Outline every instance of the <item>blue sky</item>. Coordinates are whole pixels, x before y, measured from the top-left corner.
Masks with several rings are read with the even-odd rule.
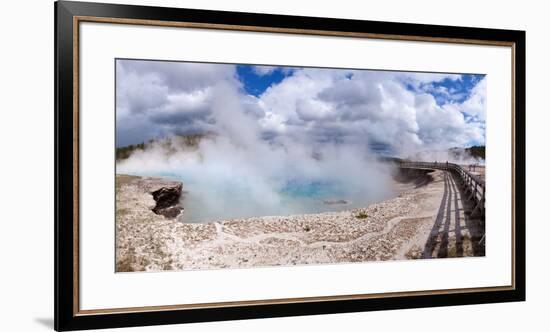
[[[447,78],[439,82],[428,83],[430,87],[425,90],[425,92],[432,94],[436,99],[439,105],[451,102],[457,102],[461,103],[469,97],[470,92],[473,88],[484,76],[479,74],[462,74],[460,80],[454,80]],[[409,86],[410,90],[415,88]]]
[[[277,66],[261,66],[270,70],[265,73],[259,73],[254,69],[258,66],[250,65],[237,65],[236,67],[238,78],[243,85],[244,90],[249,94],[258,97],[263,93],[271,86],[279,84],[285,78],[292,75],[293,71],[293,67]],[[471,90],[485,75],[479,74],[461,74],[461,80],[455,80],[448,78],[438,82],[432,82],[424,85],[423,91],[434,96],[438,104],[441,105],[452,102],[462,102],[467,99]],[[418,91],[418,89],[407,83],[407,88],[411,91]],[[351,78],[352,74],[348,74],[347,77]],[[325,69],[328,70],[339,70],[337,69]]]
[[[446,78],[440,81],[429,82],[416,87],[411,84],[405,84],[408,90],[414,93],[423,92],[432,95],[439,106],[447,104],[462,103],[469,97],[472,90],[485,75],[479,74],[460,74],[460,79]],[[262,72],[256,71],[257,66],[251,65],[236,65],[238,77],[246,93],[259,98],[269,87],[278,85],[285,78],[292,75],[293,71],[293,67],[275,66],[261,66],[268,69]],[[387,144],[372,142],[371,147],[374,151],[391,152]],[[463,112],[466,122],[476,121],[467,114]],[[471,140],[466,144],[473,145],[478,143],[476,140]],[[346,77],[350,80],[354,74],[347,74]],[[339,70],[337,69],[324,69],[327,70]]]
[[[280,83],[285,77],[292,75],[292,70],[287,67],[279,67],[268,73],[261,75],[254,70],[255,66],[247,65],[237,65],[236,68],[239,79],[242,83],[246,93],[258,97],[268,88],[273,85]]]
[[[264,66],[134,60],[117,60],[117,147],[175,134],[198,133],[204,132],[235,136],[242,131],[281,144],[299,140],[312,146],[333,142],[339,144],[366,144],[371,146],[371,151],[401,155],[417,150],[434,150],[485,144],[485,115],[486,81],[485,75],[440,73]]]
[[[432,95],[440,106],[450,103],[463,103],[469,96],[471,91],[474,87],[486,75],[478,74],[461,74],[461,79],[457,80],[447,78],[441,81],[437,81],[424,84],[419,88],[415,87],[410,84],[405,84],[408,90],[414,92],[422,91]],[[269,69],[261,73],[256,70],[257,66],[251,65],[237,65],[236,69],[239,81],[241,82],[246,93],[257,97],[261,96],[269,87],[277,85],[287,77],[292,76],[293,71],[293,67],[275,66],[260,66]],[[348,74],[347,77],[351,78],[353,74]],[[339,70],[337,69],[325,69],[328,70]]]

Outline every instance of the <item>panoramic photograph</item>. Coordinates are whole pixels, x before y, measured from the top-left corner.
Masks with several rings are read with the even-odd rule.
[[[485,192],[486,78],[484,74],[389,71],[383,70],[116,59],[116,178],[115,182],[116,210],[116,272],[244,268],[314,264],[340,264],[485,256]]]

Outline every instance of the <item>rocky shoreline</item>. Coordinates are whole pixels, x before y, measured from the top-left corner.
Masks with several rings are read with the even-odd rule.
[[[165,179],[117,175],[116,258],[116,272],[172,270],[253,267],[284,265],[338,263],[438,257],[437,247],[426,249],[427,243],[460,243],[460,256],[456,248],[447,250],[447,257],[476,255],[474,240],[482,236],[465,231],[456,239],[451,238],[456,231],[443,236],[434,226],[440,218],[443,194],[447,192],[448,178],[442,171],[434,171],[424,179],[398,184],[400,193],[398,197],[362,208],[336,212],[286,216],[275,216],[230,220],[199,224],[185,224],[174,219],[184,209],[179,203],[179,196],[186,194],[181,183]],[[460,224],[466,221],[459,218],[455,221]]]

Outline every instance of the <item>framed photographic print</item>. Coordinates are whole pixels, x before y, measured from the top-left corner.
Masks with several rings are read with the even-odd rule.
[[[90,3],[61,1],[55,4],[55,145],[55,330],[69,330],[319,314],[525,300],[525,32],[505,30]]]

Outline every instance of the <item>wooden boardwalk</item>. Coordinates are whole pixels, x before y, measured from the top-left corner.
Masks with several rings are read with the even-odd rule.
[[[485,212],[485,180],[478,176],[464,169],[461,165],[445,162],[441,163],[437,162],[424,162],[402,161],[398,164],[400,168],[411,169],[434,169],[443,170],[453,174],[460,189],[464,194],[466,196],[467,200],[472,202],[473,209],[469,213],[473,216],[484,216]]]
[[[479,176],[468,171],[460,165],[452,163],[400,161],[398,166],[403,169],[415,169],[438,170],[444,171],[445,185],[441,205],[422,255],[423,258],[462,257],[465,250],[472,251],[474,256],[485,256],[485,180]],[[447,251],[452,247],[453,253]]]

